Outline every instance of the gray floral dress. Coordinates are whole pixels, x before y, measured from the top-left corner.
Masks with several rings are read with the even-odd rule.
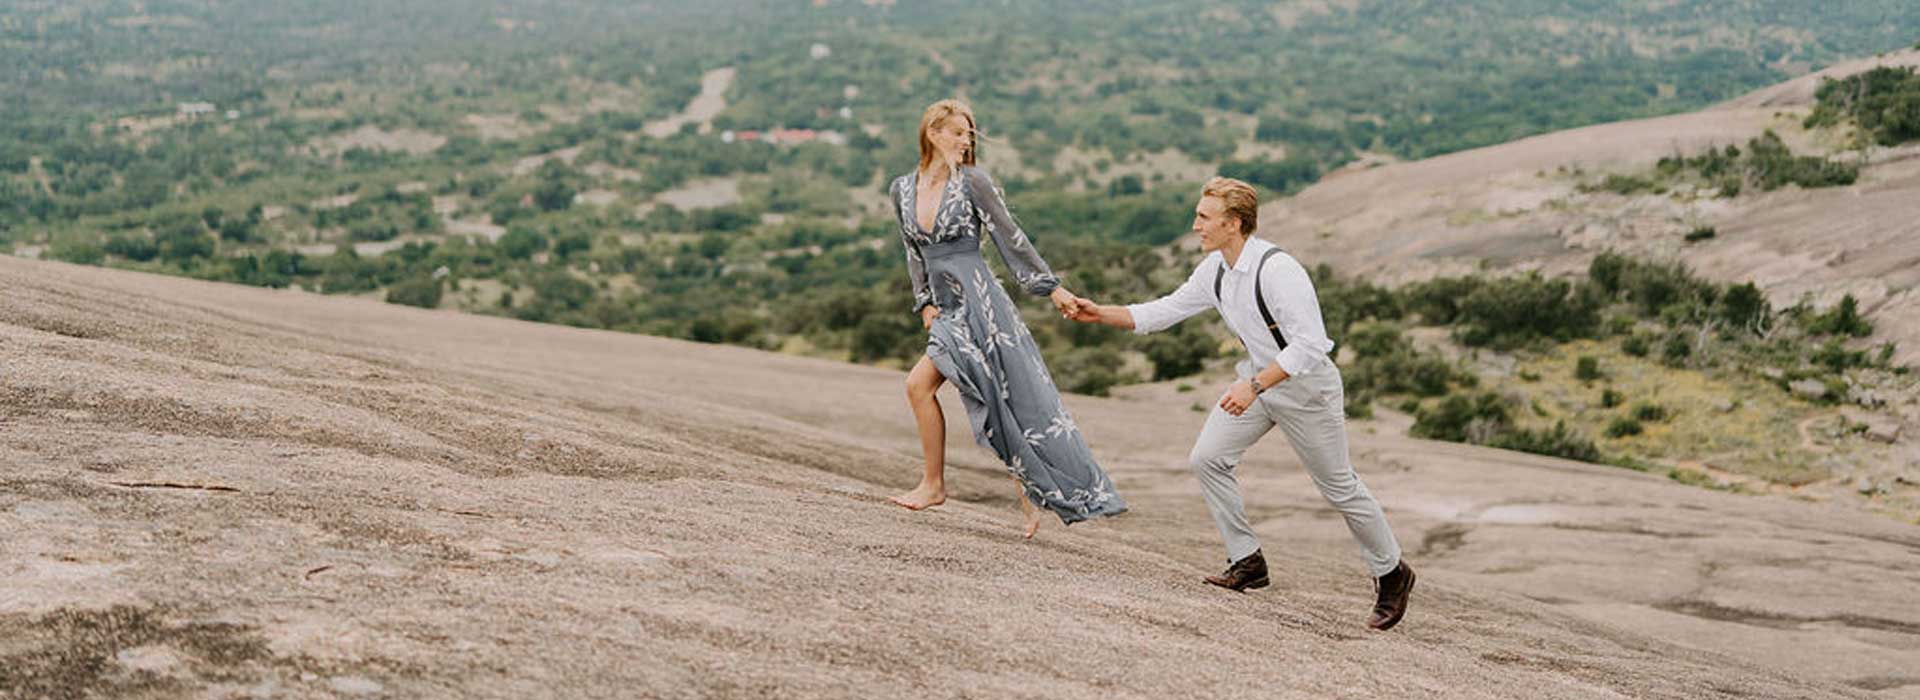
[[[920,228],[916,214],[917,172],[896,179],[891,187],[915,295],[914,312],[931,303],[942,310],[929,331],[927,354],[944,377],[958,388],[970,417],[976,442],[994,451],[1023,486],[1029,501],[1054,512],[1067,524],[1122,513],[1127,509],[1104,470],[1097,464],[1061,398],[1031,334],[981,254],[981,231],[989,234],[1020,287],[1036,296],[1049,295],[1060,283],[1011,216],[998,189],[984,170],[964,166],[946,183],[931,232]]]

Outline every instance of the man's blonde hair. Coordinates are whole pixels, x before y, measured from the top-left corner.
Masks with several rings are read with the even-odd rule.
[[[1206,183],[1202,191],[1202,197],[1218,197],[1223,201],[1226,213],[1238,219],[1242,236],[1249,236],[1256,230],[1259,204],[1257,192],[1250,184],[1236,179],[1216,176]]]

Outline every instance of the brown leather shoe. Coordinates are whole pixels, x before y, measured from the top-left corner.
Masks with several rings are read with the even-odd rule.
[[[1402,560],[1394,570],[1376,580],[1378,597],[1368,625],[1373,629],[1383,631],[1390,629],[1401,621],[1407,611],[1410,594],[1415,584],[1416,577],[1412,568]]]
[[[1266,564],[1260,549],[1255,552],[1231,564],[1222,574],[1205,577],[1207,583],[1236,591],[1262,588],[1269,585],[1270,581]]]

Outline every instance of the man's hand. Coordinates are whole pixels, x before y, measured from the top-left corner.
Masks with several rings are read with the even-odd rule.
[[[1102,320],[1101,307],[1097,304],[1087,299],[1072,317],[1073,320],[1085,323],[1097,323]]]
[[[938,307],[930,304],[921,309],[920,315],[923,317],[923,328],[930,329],[932,322],[940,315],[940,311]]]
[[[1250,382],[1243,380],[1232,383],[1218,405],[1233,416],[1240,416],[1251,406],[1256,397]]]

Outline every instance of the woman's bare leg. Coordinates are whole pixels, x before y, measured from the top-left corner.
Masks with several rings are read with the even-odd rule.
[[[915,416],[924,456],[924,471],[920,484],[911,491],[892,497],[889,501],[912,510],[919,510],[944,503],[946,496],[944,488],[945,416],[935,393],[945,380],[929,358],[923,356],[910,372],[906,384],[908,402]]]
[[[1016,491],[1016,498],[1020,504],[1024,515],[1024,521],[1023,538],[1030,539],[1034,537],[1042,522],[1041,511],[1028,498],[1025,491],[1025,486],[1015,477]]]

